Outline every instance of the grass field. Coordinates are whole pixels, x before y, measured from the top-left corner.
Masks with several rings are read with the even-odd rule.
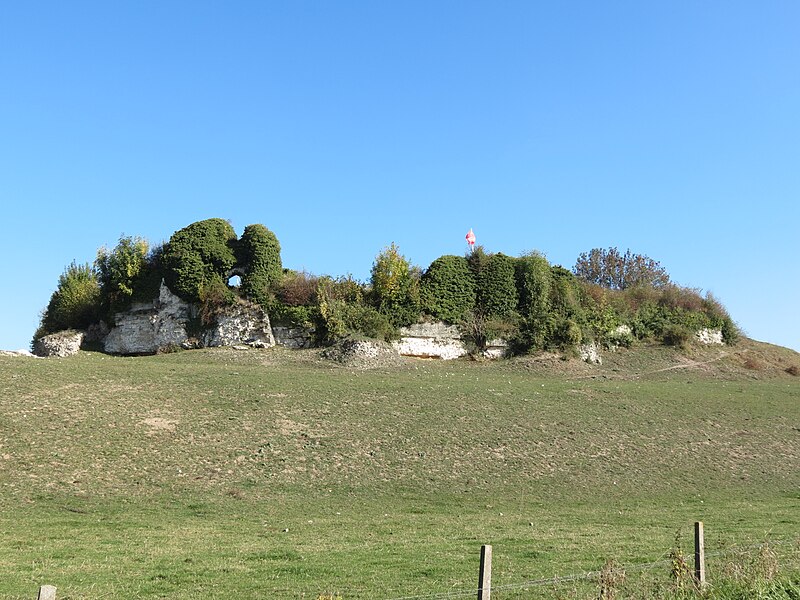
[[[325,363],[314,351],[216,349],[146,357],[118,358],[87,352],[62,360],[0,357],[0,597],[33,599],[40,584],[57,585],[60,599],[133,597],[174,598],[310,598],[337,593],[343,598],[474,597],[480,544],[494,545],[494,598],[597,598],[596,584],[580,580],[540,586],[530,581],[597,570],[612,557],[629,570],[627,597],[657,597],[657,582],[668,583],[668,553],[678,540],[689,551],[693,520],[705,521],[710,579],[731,573],[758,555],[740,548],[770,541],[782,577],[800,587],[800,379],[785,371],[800,364],[797,353],[746,341],[735,350],[645,348],[608,355],[602,367],[551,358],[522,358],[498,363],[413,361],[391,368],[363,370]]]

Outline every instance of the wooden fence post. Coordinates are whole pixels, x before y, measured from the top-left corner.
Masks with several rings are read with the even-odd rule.
[[[38,600],[56,600],[56,587],[51,585],[44,585],[39,588],[39,592],[37,596]]]
[[[704,535],[704,528],[702,520],[695,523],[695,543],[694,566],[695,581],[699,589],[701,589],[706,585],[705,568]]]
[[[490,600],[491,588],[491,571],[492,549],[492,545],[482,545],[481,550],[478,595],[478,600]]]

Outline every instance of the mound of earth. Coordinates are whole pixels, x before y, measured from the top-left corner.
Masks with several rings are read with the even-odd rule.
[[[322,357],[349,367],[362,368],[371,368],[400,365],[404,362],[396,350],[389,343],[373,340],[364,340],[348,339],[339,342],[321,352]]]

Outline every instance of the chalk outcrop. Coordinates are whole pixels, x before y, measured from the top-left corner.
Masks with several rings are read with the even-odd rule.
[[[173,347],[179,347],[189,339],[186,329],[186,324],[194,314],[193,307],[170,291],[162,281],[158,298],[150,303],[134,303],[129,310],[115,315],[115,325],[109,332],[104,341],[104,348],[106,352],[114,354],[151,354]]]
[[[79,350],[84,340],[85,332],[74,330],[64,330],[37,339],[34,343],[33,352],[36,356],[45,357],[66,357],[76,354]]]
[[[400,355],[423,358],[437,358],[445,360],[455,359],[466,355],[467,351],[460,333],[455,326],[438,322],[411,325],[400,329],[401,339],[392,343]]]
[[[724,343],[722,331],[719,329],[707,329],[702,329],[696,332],[695,337],[698,342],[705,345],[723,345]]]
[[[579,351],[581,359],[585,362],[592,364],[602,364],[602,358],[599,351],[599,346],[594,342],[579,346]]]
[[[314,341],[313,337],[315,330],[310,328],[298,327],[273,326],[272,331],[276,344],[291,349],[304,349],[312,347]]]
[[[197,318],[197,308],[177,296],[162,282],[158,298],[152,302],[134,304],[128,311],[115,315],[115,325],[105,338],[104,347],[106,352],[114,354],[151,354],[177,347],[184,348],[226,346],[245,344],[256,347],[269,347],[275,344],[268,316],[260,307],[248,302],[241,301],[220,311],[214,324],[206,329],[196,338],[190,338],[187,327],[191,320]]]
[[[224,308],[217,314],[214,325],[202,333],[202,342],[204,346],[211,347],[241,345],[263,348],[274,346],[275,341],[267,314],[257,305],[248,302],[240,301],[235,304]]]
[[[7,350],[0,350],[0,356],[18,357],[33,358],[42,358],[35,355],[27,350],[22,349],[18,350],[11,351]]]
[[[483,357],[489,359],[498,359],[507,357],[510,353],[509,345],[508,341],[502,338],[497,338],[488,341],[485,348],[482,353]]]

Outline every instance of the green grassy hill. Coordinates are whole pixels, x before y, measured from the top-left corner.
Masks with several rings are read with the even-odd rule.
[[[800,354],[746,339],[736,347],[677,350],[659,346],[609,353],[599,367],[551,356],[525,357],[497,363],[408,360],[398,367],[366,370],[337,366],[308,351],[218,349],[120,359],[86,351],[63,361],[0,357],[0,597],[32,598],[41,583],[59,586],[59,598],[142,597],[317,598],[320,593],[340,592],[343,599],[376,598],[474,596],[479,545],[494,544],[494,584],[511,586],[492,593],[494,598],[597,597],[575,583],[525,588],[526,581],[598,569],[610,557],[630,567],[663,559],[677,539],[688,549],[691,522],[703,519],[712,552],[773,539],[783,570],[800,581],[800,376]],[[669,565],[641,570],[654,580],[668,581]],[[709,566],[711,578],[734,566],[721,558]]]

